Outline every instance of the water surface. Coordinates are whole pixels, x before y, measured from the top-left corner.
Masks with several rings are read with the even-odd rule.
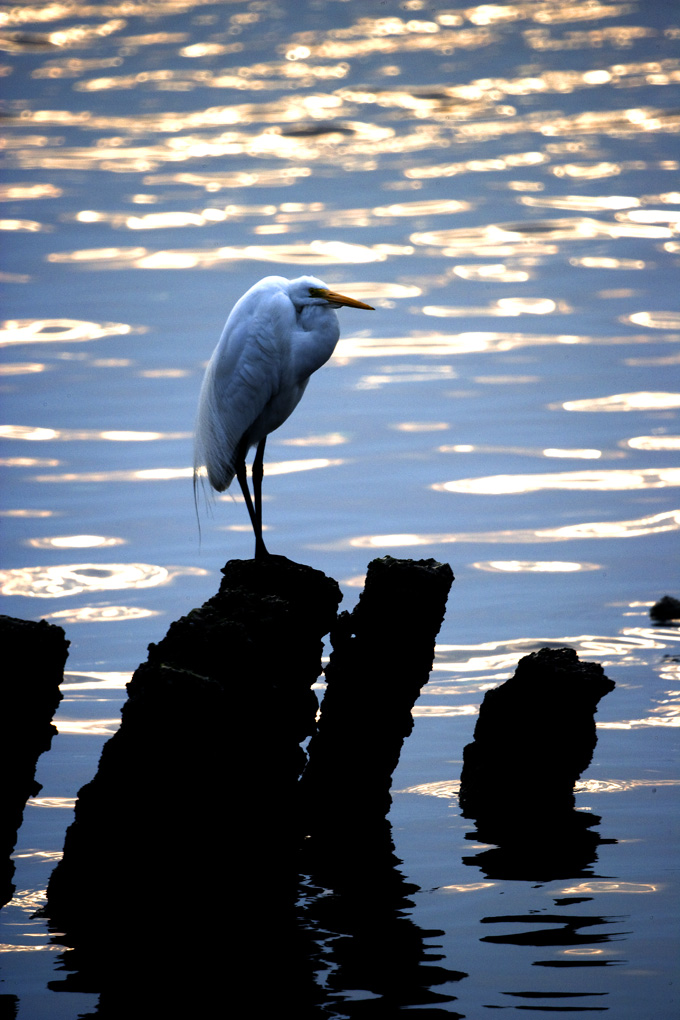
[[[139,2],[91,6],[77,2],[4,8],[2,33],[5,125],[0,225],[7,234],[3,270],[3,613],[64,625],[71,647],[56,740],[37,768],[43,794],[29,804],[17,846],[17,897],[3,912],[4,995],[16,996],[19,1020],[70,1019],[95,1007],[97,995],[53,992],[61,950],[33,914],[61,848],[78,788],[93,776],[102,744],[116,729],[129,675],[172,621],[214,594],[224,560],[253,554],[243,502],[226,495],[203,516],[200,544],[190,485],[193,417],[202,372],[233,301],[261,276],[310,274],[376,307],[375,313],[341,310],[342,338],[330,363],[314,377],[297,412],[268,442],[265,515],[269,548],[324,570],[342,582],[345,609],[355,604],[369,559],[384,555],[446,559],[456,575],[431,680],[415,710],[416,724],[395,776],[391,823],[402,875],[414,887],[408,919],[425,941],[459,979],[436,986],[439,1011],[476,1018],[489,1008],[607,1012],[618,1019],[677,1016],[677,890],[672,853],[677,814],[678,630],[651,625],[649,607],[664,594],[677,595],[680,315],[678,311],[680,19],[675,5],[551,0],[495,5],[325,2]],[[597,857],[584,872],[545,882],[503,876],[473,840],[455,799],[462,755],[484,693],[511,674],[519,657],[546,644],[566,644],[603,665],[618,687],[600,704],[596,757],[578,789],[578,806],[601,817]],[[327,1016],[342,1018],[381,1000],[338,968],[330,946],[318,983],[328,989]],[[540,820],[526,840],[540,848]]]

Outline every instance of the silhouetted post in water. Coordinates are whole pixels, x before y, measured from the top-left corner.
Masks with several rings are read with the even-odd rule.
[[[599,700],[616,686],[597,663],[581,662],[572,648],[544,648],[521,659],[512,678],[484,695],[472,742],[464,748],[459,801],[465,817],[476,819],[478,830],[473,837],[484,842],[500,844],[502,851],[489,851],[482,855],[495,864],[495,873],[537,879],[584,868],[600,838],[586,831],[599,817],[574,811],[574,785],[591,761],[597,740],[594,716]]]
[[[0,642],[3,654],[3,676],[0,685],[0,907],[9,902],[15,889],[12,880],[15,866],[10,859],[22,821],[24,808],[28,798],[37,795],[42,786],[34,780],[38,756],[49,748],[56,729],[51,720],[62,697],[59,687],[68,653],[68,642],[61,627],[50,624],[46,621],[26,621],[2,615],[0,619]]]
[[[264,911],[272,922],[294,898],[297,873],[293,861],[298,841],[296,806],[297,780],[306,759],[299,744],[314,728],[317,703],[311,687],[321,672],[322,639],[335,619],[341,594],[337,583],[320,572],[277,556],[259,561],[228,562],[219,594],[171,625],[163,641],[149,646],[149,656],[130,680],[120,728],[104,747],[96,777],[79,791],[74,821],[67,832],[63,859],[50,877],[46,913],[81,948],[99,940],[138,940],[148,914],[156,928],[169,923],[197,924],[201,939],[227,931],[238,934],[239,925],[260,924]]]
[[[346,826],[384,819],[389,809],[391,776],[398,762],[402,744],[413,728],[411,710],[423,686],[428,680],[434,657],[435,641],[444,617],[447,598],[454,578],[450,566],[431,560],[400,560],[387,556],[369,563],[365,587],[352,614],[342,612],[331,634],[333,650],[325,671],[328,686],[323,700],[318,730],[309,745],[309,761],[301,782],[307,833],[326,829],[347,831]]]
[[[46,913],[77,949],[75,962],[102,993],[99,1014],[119,1017],[130,994],[139,1001],[139,982],[149,990],[149,1010],[159,1011],[158,993],[173,978],[164,1002],[175,1003],[181,993],[190,1002],[200,988],[202,1010],[211,996],[223,994],[226,952],[230,982],[258,982],[258,1009],[269,994],[273,1005],[293,1001],[298,1016],[323,993],[311,980],[311,934],[295,922],[295,905],[302,843],[311,815],[301,815],[301,802],[319,824],[378,820],[384,833],[391,775],[412,724],[410,710],[429,674],[452,577],[450,567],[431,561],[400,561],[387,557],[370,564],[366,588],[356,609],[333,630],[341,594],[336,582],[315,569],[275,556],[226,564],[219,594],[172,625],[131,679],[119,731],[105,744],[96,777],[81,790],[61,861],[49,879]],[[390,842],[364,840],[361,881],[384,885],[385,931],[392,929],[392,904],[401,897],[401,882],[393,878]],[[327,671],[332,697],[324,701],[324,735],[313,740],[314,769],[299,783],[306,757],[299,743],[315,730],[318,704],[311,687],[321,672],[322,637],[332,629],[335,648]],[[162,957],[169,947],[154,934],[179,926],[198,941],[194,948],[182,939],[179,969]],[[271,949],[264,962],[260,951],[263,929]]]
[[[680,620],[680,600],[671,596],[665,595],[650,608],[650,617],[656,623],[664,624],[674,620]]]

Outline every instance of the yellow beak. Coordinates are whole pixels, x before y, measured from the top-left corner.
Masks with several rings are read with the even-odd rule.
[[[314,294],[322,297],[330,303],[341,306],[346,306],[368,310],[375,310],[372,306],[352,298],[327,289],[319,288],[314,291]]]

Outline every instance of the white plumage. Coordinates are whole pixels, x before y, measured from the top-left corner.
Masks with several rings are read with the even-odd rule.
[[[372,310],[371,306],[329,290],[323,282],[309,275],[291,281],[271,275],[258,282],[239,299],[228,318],[220,339],[207,367],[199,398],[195,440],[194,486],[201,468],[205,467],[211,487],[224,492],[236,475],[244,495],[256,539],[255,557],[268,555],[262,537],[261,502],[262,464],[266,437],[287,419],[301,399],[310,376],[329,359],[339,338],[339,322],[334,309],[343,305]],[[254,504],[247,483],[245,457],[251,447],[258,447],[252,468]]]

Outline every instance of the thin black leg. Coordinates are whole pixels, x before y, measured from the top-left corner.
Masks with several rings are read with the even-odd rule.
[[[255,459],[253,463],[253,486],[255,498],[255,504],[253,504],[248,484],[245,455],[239,457],[236,466],[236,474],[246,505],[255,537],[255,558],[261,558],[269,555],[262,537],[262,521],[261,490],[263,474],[263,460],[265,440],[262,440],[258,446]]]
[[[255,521],[254,526],[256,541],[256,558],[269,555],[262,538],[262,482],[264,473],[263,464],[266,436],[258,444],[252,467]]]
[[[246,464],[244,458],[240,458],[237,463],[236,468],[236,474],[246,505],[252,526],[255,533],[257,535],[256,517],[250,492],[248,486]]]

